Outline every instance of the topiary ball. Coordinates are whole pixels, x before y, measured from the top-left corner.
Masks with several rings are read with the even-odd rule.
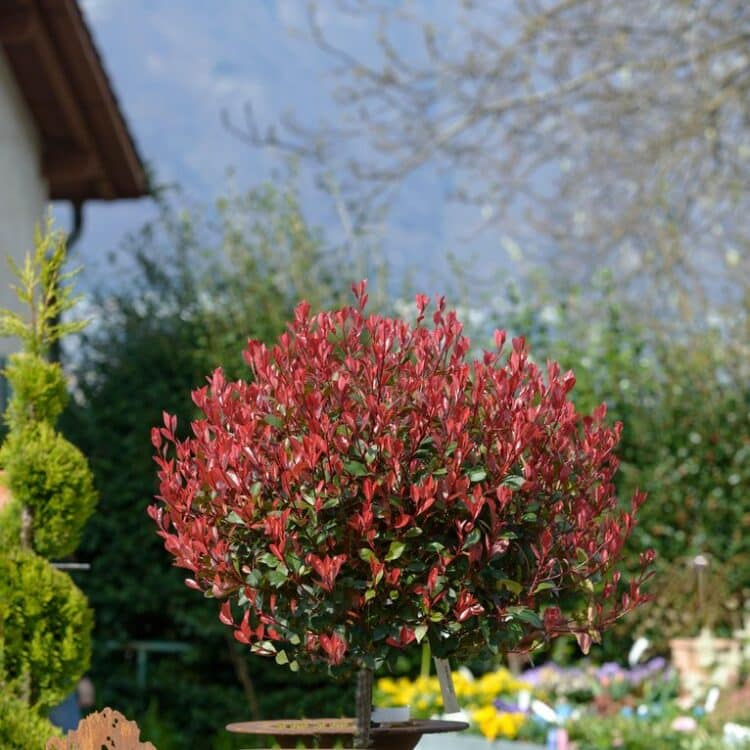
[[[30,702],[37,710],[46,710],[56,705],[70,693],[89,665],[93,616],[85,597],[68,575],[52,567],[47,561],[28,551],[15,551],[0,559],[0,600],[3,604],[2,612],[3,654],[5,677],[10,693],[16,693],[30,687]]]
[[[34,710],[18,699],[3,691],[0,695],[0,750],[19,750],[42,749],[50,737],[60,736],[60,731]]]
[[[83,526],[95,507],[97,498],[89,465],[84,454],[46,423],[40,423],[9,435],[0,452],[0,461],[6,472],[6,483],[16,501],[30,510],[33,518],[32,543],[36,553],[49,558],[62,557],[73,552],[78,546]]]
[[[12,390],[12,396],[5,415],[5,420],[10,427],[21,427],[30,422],[44,421],[53,426],[68,401],[68,395],[65,380],[61,366],[55,362],[49,362],[38,356],[22,352],[11,355],[5,373]]]

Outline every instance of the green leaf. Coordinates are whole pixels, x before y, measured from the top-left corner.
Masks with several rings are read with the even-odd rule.
[[[277,568],[282,563],[276,556],[269,552],[264,553],[257,558],[257,561],[271,568]]]
[[[287,551],[284,557],[285,563],[287,567],[291,570],[295,572],[299,575],[302,571],[304,567],[304,564],[302,560],[291,552]]]
[[[281,428],[284,423],[282,419],[278,416],[269,414],[265,416],[264,421],[268,424],[272,426],[277,428]]]
[[[364,476],[370,473],[367,468],[361,461],[353,460],[348,460],[343,462],[343,466],[347,473],[354,476]]]
[[[376,594],[375,590],[370,588],[371,589],[367,589],[364,595],[365,602],[368,602],[375,598]]]
[[[260,570],[256,568],[252,568],[247,575],[245,579],[248,585],[253,588],[257,588],[260,586],[262,579],[262,574]]]
[[[392,561],[398,559],[404,551],[406,545],[403,542],[394,541],[390,544],[388,552],[385,557],[385,561]]]
[[[288,572],[286,568],[280,568],[271,571],[267,574],[267,578],[270,584],[276,588],[279,588],[287,582],[288,578]]]
[[[284,650],[279,650],[275,656],[275,662],[280,665],[284,665],[289,663],[288,656]]]
[[[538,628],[542,628],[543,624],[538,614],[532,610],[522,607],[511,607],[506,611],[510,614],[517,620],[524,622]]]
[[[419,625],[414,628],[414,630],[417,643],[421,643],[421,642],[427,633],[429,627],[425,625]]]
[[[479,529],[475,527],[467,536],[464,542],[462,549],[467,549],[478,543],[481,537],[481,533]]]
[[[225,517],[228,522],[239,525],[244,525],[243,519],[238,515],[236,511],[233,510]]]
[[[501,485],[510,487],[517,490],[521,488],[525,481],[523,476],[512,475],[505,478],[501,483]]]
[[[486,470],[482,467],[478,467],[469,471],[467,475],[471,482],[477,483],[483,481],[487,475]]]
[[[383,624],[376,626],[373,630],[372,635],[373,641],[378,641],[383,640],[389,636],[390,632],[390,625],[384,625]]]
[[[554,583],[550,581],[543,581],[535,588],[532,594],[536,594],[546,590],[555,589],[556,587]]]
[[[505,578],[498,581],[498,585],[504,587],[513,593],[517,595],[521,593],[523,589],[523,587],[519,582]]]
[[[368,562],[375,557],[375,556],[372,550],[368,548],[361,548],[358,553],[360,558],[365,561]]]

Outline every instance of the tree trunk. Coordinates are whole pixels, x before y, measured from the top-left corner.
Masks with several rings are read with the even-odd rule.
[[[21,516],[20,545],[22,549],[31,549],[32,545],[33,516],[29,508],[23,505]]]
[[[226,631],[225,635],[229,657],[237,678],[241,685],[247,701],[251,719],[254,720],[260,720],[260,710],[255,687],[249,672],[246,660],[238,651],[235,645],[235,639],[230,631]]]
[[[364,667],[359,670],[357,678],[356,705],[356,713],[357,729],[354,744],[354,748],[367,748],[371,747],[371,719],[372,703],[373,681],[373,670]]]

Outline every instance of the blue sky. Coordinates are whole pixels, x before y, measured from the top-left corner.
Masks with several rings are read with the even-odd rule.
[[[261,123],[274,124],[285,111],[294,111],[299,118],[311,124],[336,117],[328,62],[313,45],[292,30],[305,28],[305,3],[300,0],[222,0],[218,3],[201,0],[80,0],[143,160],[153,167],[160,183],[179,183],[191,204],[210,204],[226,187],[228,169],[233,169],[239,186],[250,186],[268,178],[280,164],[278,157],[252,148],[227,131],[221,120],[222,111],[241,123],[244,105],[250,102]],[[411,178],[403,188],[398,205],[383,232],[383,251],[398,272],[408,265],[445,271],[441,258],[452,241],[447,225],[454,208],[443,201],[440,180],[426,171]],[[153,214],[153,207],[146,200],[113,203],[89,203],[86,207],[85,230],[76,251],[86,268],[85,281],[92,284],[107,276],[108,255],[127,232],[135,230]],[[362,44],[371,43],[372,30],[336,14],[324,18],[329,32],[351,39],[355,34]],[[312,195],[305,195],[305,211],[312,223],[332,227],[330,209]],[[68,220],[68,209],[62,204],[55,212],[63,226]]]
[[[222,110],[240,123],[244,105],[250,101],[261,123],[273,124],[284,111],[292,111],[307,124],[336,118],[336,107],[331,97],[332,79],[329,64],[312,43],[290,30],[305,28],[305,2],[301,0],[80,0],[114,86],[143,158],[154,168],[160,182],[181,184],[189,201],[198,204],[211,203],[227,185],[227,169],[234,168],[239,186],[256,184],[269,176],[279,159],[246,145],[226,130],[221,121]],[[438,291],[447,279],[446,251],[458,251],[466,260],[478,252],[485,262],[500,256],[490,236],[466,246],[464,229],[477,219],[443,199],[447,177],[425,168],[408,179],[383,232],[382,249],[397,275],[409,266],[430,288],[425,291]],[[126,232],[136,230],[154,211],[147,201],[87,205],[85,231],[77,250],[87,269],[85,278],[93,282],[107,275],[107,256]],[[323,17],[327,32],[365,48],[373,45],[373,29],[333,12]],[[312,195],[305,197],[305,210],[312,223],[327,226],[334,220],[326,207]],[[67,210],[61,206],[56,213],[64,224]]]

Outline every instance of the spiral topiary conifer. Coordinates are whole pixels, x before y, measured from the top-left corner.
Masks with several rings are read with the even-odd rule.
[[[84,524],[97,502],[91,473],[84,455],[55,430],[55,422],[65,406],[67,391],[61,366],[47,359],[51,343],[82,328],[85,322],[62,322],[62,315],[76,303],[68,280],[76,273],[63,273],[66,251],[63,234],[53,231],[48,222],[45,232],[36,231],[34,253],[27,256],[22,267],[10,262],[18,282],[14,288],[27,316],[8,310],[0,311],[0,335],[19,337],[23,350],[10,356],[5,372],[12,394],[4,419],[9,431],[0,452],[1,481],[3,486],[0,508],[0,750],[41,747],[40,742],[56,733],[43,714],[71,693],[88,665],[93,618],[85,597],[67,574],[54,568],[47,559],[66,556],[75,550]]]

